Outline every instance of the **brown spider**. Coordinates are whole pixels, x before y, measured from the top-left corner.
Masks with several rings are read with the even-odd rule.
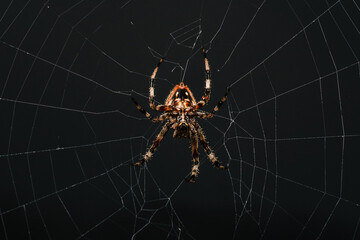
[[[161,59],[151,75],[149,93],[149,104],[151,109],[162,112],[165,112],[156,118],[152,116],[138,104],[134,98],[131,98],[136,105],[138,110],[142,113],[149,119],[154,122],[161,122],[166,120],[166,122],[151,146],[140,161],[139,161],[131,165],[135,166],[142,165],[149,160],[170,128],[174,129],[173,138],[190,138],[193,160],[193,164],[190,176],[187,180],[191,183],[195,181],[199,171],[199,163],[198,142],[200,142],[209,158],[212,164],[220,169],[227,169],[218,160],[213,151],[210,147],[207,141],[204,133],[201,127],[195,119],[195,117],[203,119],[212,118],[226,100],[230,88],[228,88],[226,93],[210,113],[198,110],[210,101],[211,84],[210,73],[210,66],[204,48],[203,53],[205,64],[206,77],[205,84],[205,93],[201,100],[197,103],[189,88],[182,82],[174,87],[166,99],[165,104],[163,105],[156,105],[154,99],[154,87],[153,83],[160,65],[164,59]]]

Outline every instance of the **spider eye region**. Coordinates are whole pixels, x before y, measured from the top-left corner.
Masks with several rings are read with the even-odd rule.
[[[180,98],[182,100],[189,99],[189,94],[187,90],[185,89],[180,89],[176,92],[175,97],[176,98]]]

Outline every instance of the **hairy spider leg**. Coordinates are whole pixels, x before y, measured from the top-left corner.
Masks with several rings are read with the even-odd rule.
[[[158,105],[155,104],[155,99],[154,101],[155,93],[154,83],[156,76],[156,75],[162,62],[163,62],[164,58],[161,58],[158,63],[152,74],[150,78],[149,97],[149,105],[151,109],[158,111],[172,111],[175,109],[171,106],[163,105],[162,104]]]
[[[168,111],[166,110],[165,110],[166,106],[162,105],[156,105],[154,100],[155,94],[154,81],[156,77],[156,75],[160,66],[164,59],[165,58],[161,58],[158,63],[152,74],[150,78],[149,96],[149,104],[150,108],[157,111]]]
[[[143,108],[138,103],[132,96],[131,99],[134,103],[139,111],[143,114],[146,116],[144,117],[146,117],[153,122],[161,122],[165,120],[167,115],[167,113],[165,113],[161,115],[158,117],[154,117]]]
[[[193,164],[190,176],[187,180],[188,182],[193,183],[194,183],[196,178],[197,178],[199,170],[199,166],[200,160],[199,162],[198,143],[198,135],[196,129],[192,126],[191,125],[190,137],[190,141],[193,159]]]
[[[206,112],[192,112],[191,115],[192,116],[202,119],[207,119],[212,117],[214,116],[210,114],[212,113]]]
[[[149,161],[153,154],[160,144],[160,143],[170,128],[172,124],[173,123],[169,121],[167,122],[166,122],[154,141],[151,146],[145,154],[141,160],[131,165],[136,166],[143,165],[144,163]]]
[[[175,110],[173,106],[163,105],[157,105],[156,107],[156,111],[163,111],[167,112],[169,111],[173,111]]]
[[[223,104],[227,99],[227,97],[230,91],[230,89],[229,87],[224,95],[214,108],[210,113],[200,112],[194,112],[197,114],[195,114],[198,118],[205,119],[212,118],[217,112]]]
[[[229,95],[230,89],[229,87],[226,92],[219,102],[218,103],[214,108],[211,113],[212,114],[214,115],[220,108],[227,99],[227,97],[228,93]]]
[[[206,76],[205,79],[205,90],[203,98],[205,100],[205,104],[210,100],[211,90],[211,74],[209,62],[207,58],[205,49],[204,48],[202,49],[204,58],[205,66],[205,72]]]
[[[211,91],[211,73],[209,61],[208,61],[205,49],[204,48],[202,49],[204,58],[205,66],[205,90],[204,95],[201,100],[197,103],[196,109],[198,109],[202,107],[207,104],[210,99]]]
[[[220,169],[226,169],[228,168],[220,163],[222,162],[219,162],[213,151],[209,145],[206,139],[206,137],[200,125],[196,122],[195,123],[195,127],[196,127],[200,142],[209,158],[209,159],[212,164]]]

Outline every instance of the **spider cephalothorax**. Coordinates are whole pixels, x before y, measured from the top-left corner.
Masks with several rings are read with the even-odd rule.
[[[198,142],[202,145],[212,164],[220,169],[227,169],[217,159],[213,151],[210,147],[207,141],[204,133],[201,127],[197,122],[195,118],[207,119],[212,118],[226,100],[228,94],[230,90],[229,88],[222,98],[210,113],[198,110],[210,101],[211,84],[210,73],[210,67],[207,59],[205,50],[203,48],[203,52],[205,63],[206,78],[205,83],[205,91],[204,95],[198,103],[187,85],[182,82],[174,87],[166,99],[164,105],[156,105],[154,99],[154,87],[153,83],[160,65],[164,59],[161,59],[150,78],[149,99],[150,108],[157,111],[164,112],[158,117],[153,117],[137,103],[133,97],[132,100],[136,105],[139,111],[143,113],[147,118],[154,122],[159,122],[166,121],[162,129],[146,153],[140,161],[133,164],[134,166],[138,166],[148,162],[159,145],[163,138],[170,128],[174,129],[173,138],[190,138],[193,160],[193,165],[192,170],[188,179],[189,182],[194,182],[198,174],[199,163]]]

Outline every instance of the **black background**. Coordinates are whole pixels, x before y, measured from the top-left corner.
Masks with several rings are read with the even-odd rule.
[[[18,1],[1,1],[0,12],[0,217],[0,239],[268,239],[360,239],[359,119],[360,58],[360,4],[355,1],[157,1]],[[212,71],[212,94],[210,104],[205,109],[210,111],[228,87],[232,86],[230,96],[215,118],[208,121],[199,120],[217,157],[230,168],[225,172],[212,167],[201,149],[200,175],[195,185],[184,181],[191,168],[191,157],[188,140],[175,140],[168,134],[146,168],[133,168],[128,164],[139,160],[162,127],[145,119],[129,99],[132,94],[147,110],[148,80],[159,58],[167,55],[158,73],[155,89],[157,102],[162,103],[173,86],[183,79],[198,100],[204,92],[204,66],[201,47],[206,48]]]

